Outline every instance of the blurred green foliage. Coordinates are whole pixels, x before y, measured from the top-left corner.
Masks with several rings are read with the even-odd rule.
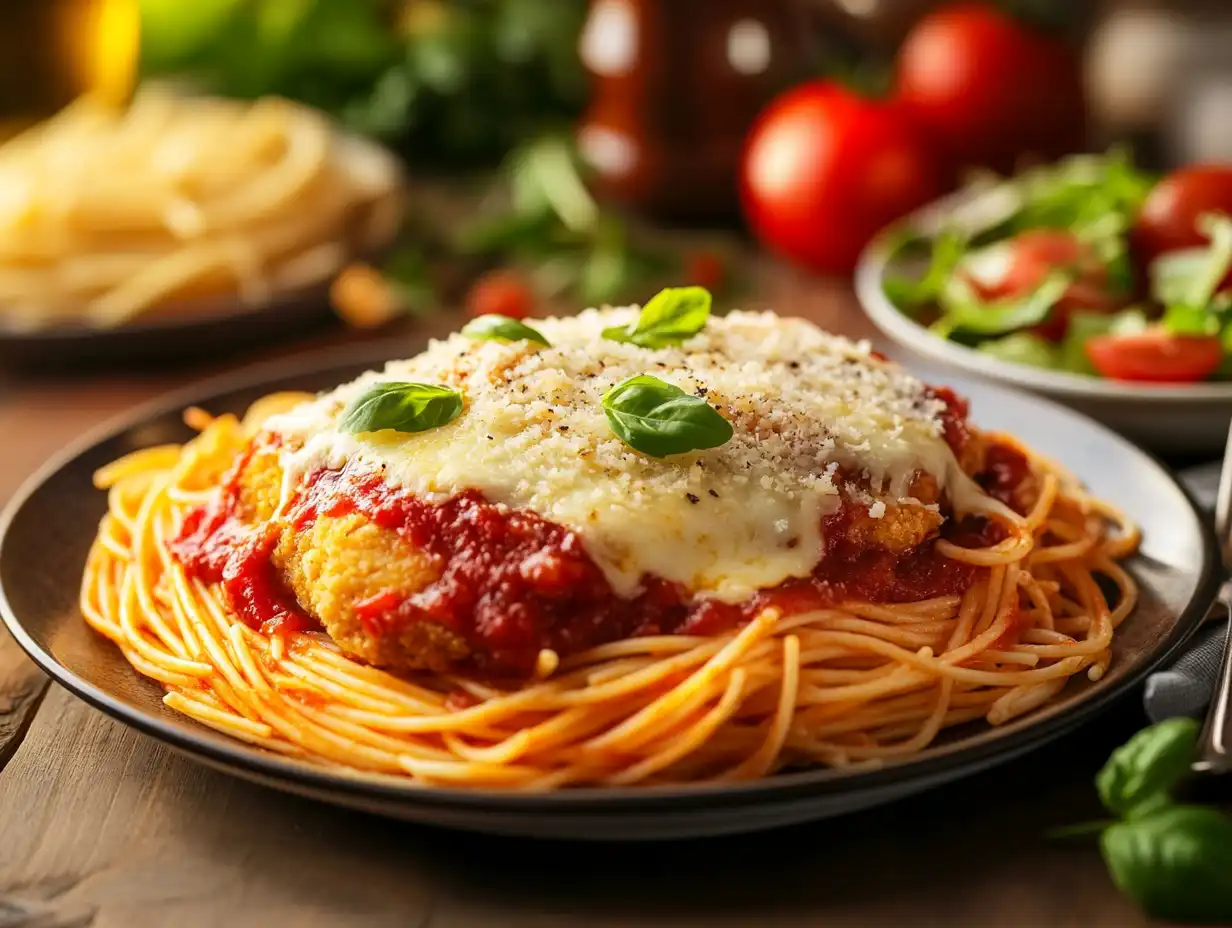
[[[141,76],[183,79],[208,92],[245,99],[275,93],[321,108],[351,128],[395,146],[414,162],[459,165],[493,163],[520,141],[575,117],[585,100],[586,78],[577,54],[577,41],[586,14],[587,0],[419,0],[142,0]]]

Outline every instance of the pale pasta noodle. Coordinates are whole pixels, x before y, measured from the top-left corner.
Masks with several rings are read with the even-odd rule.
[[[352,257],[386,244],[397,232],[403,203],[401,171],[392,155],[374,144],[339,132],[316,110],[276,97],[247,102],[188,96],[162,88],[143,89],[127,109],[119,110],[87,97],[0,147],[0,322],[6,329],[33,330],[64,323],[110,328],[156,314],[182,314],[228,294],[251,306],[283,291],[326,281]]]

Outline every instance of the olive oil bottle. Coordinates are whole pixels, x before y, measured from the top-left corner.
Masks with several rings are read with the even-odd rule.
[[[0,0],[0,137],[7,137],[57,112],[82,95],[91,93],[106,101],[122,104],[131,93],[137,67],[140,24],[139,0]]]

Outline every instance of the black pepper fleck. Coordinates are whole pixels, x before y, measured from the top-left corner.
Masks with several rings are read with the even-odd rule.
[[[560,431],[567,431],[569,430],[569,426],[567,425],[561,425],[559,428]]]
[[[794,360],[789,362],[789,367],[794,370],[795,369],[799,369],[801,365],[799,361]]]
[[[686,493],[686,497],[691,504],[697,504],[701,501],[699,497],[692,493]]]
[[[712,488],[708,491],[711,496],[715,498],[719,498],[717,491]]]

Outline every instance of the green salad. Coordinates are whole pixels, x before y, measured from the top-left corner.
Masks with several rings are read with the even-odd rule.
[[[1007,362],[1123,381],[1165,384],[1229,379],[1232,367],[1232,166],[1193,166],[1159,177],[1136,168],[1124,152],[1114,151],[1103,155],[1075,157],[977,187],[927,233],[905,232],[895,241],[892,267],[899,269],[884,281],[885,294],[900,311],[937,335]]]

